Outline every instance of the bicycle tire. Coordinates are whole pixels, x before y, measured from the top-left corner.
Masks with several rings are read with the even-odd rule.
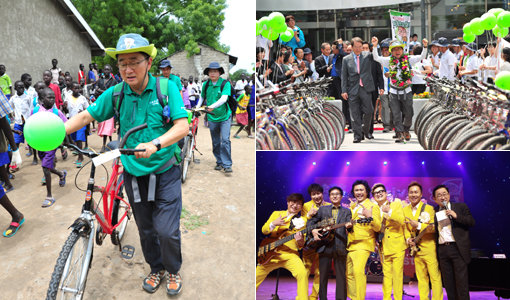
[[[421,136],[424,126],[421,126],[428,120],[439,112],[443,110],[441,107],[437,107],[432,109],[427,114],[422,117],[422,120],[419,125],[416,126],[414,130],[418,140],[419,144],[422,145]]]
[[[183,171],[184,169],[184,164],[186,161],[186,157],[187,151],[189,144],[190,136],[188,135],[187,134],[184,138],[184,142],[183,146],[181,150],[181,160],[180,164],[181,170],[181,182],[184,182],[182,178],[184,177]]]
[[[331,133],[328,129],[327,125],[325,124],[323,119],[317,115],[313,115],[312,117],[318,128],[325,140],[325,150],[332,150],[333,148],[333,137],[332,139]]]
[[[430,116],[423,124],[422,129],[419,136],[417,134],[420,143],[424,149],[428,149],[428,146],[426,142],[427,140],[427,133],[429,133],[429,128],[440,122],[441,119],[447,114],[448,114],[448,111],[444,110],[440,110]]]
[[[335,141],[333,150],[334,149],[335,150],[339,149],[342,143],[343,139],[343,127],[341,121],[332,113],[324,110],[324,114],[319,114],[324,118],[331,128],[333,135]]]
[[[113,212],[112,225],[116,225],[119,218],[121,218],[126,212],[126,216],[111,235],[111,242],[115,245],[119,245],[122,241],[125,234],[128,223],[131,218],[132,213],[130,209],[128,211],[128,206],[123,202],[118,199],[114,200]]]
[[[345,115],[344,115],[342,110],[337,107],[333,104],[329,103],[325,102],[327,103],[324,103],[324,110],[330,112],[336,116],[341,120],[343,130],[345,128],[346,122]]]
[[[437,150],[436,147],[438,140],[444,133],[445,128],[449,126],[451,124],[460,120],[464,120],[465,118],[466,117],[459,115],[453,114],[446,118],[445,118],[443,122],[439,123],[436,127],[432,129],[432,135],[428,143],[430,151],[431,150]]]
[[[473,121],[466,120],[462,120],[457,123],[453,124],[444,131],[448,131],[447,132],[443,139],[438,141],[438,143],[435,147],[439,150],[445,150],[449,147],[448,146],[452,144],[452,142],[464,132],[463,129],[466,128],[472,128],[473,123],[471,122]]]
[[[295,150],[306,150],[306,146],[299,133],[292,125],[289,125],[287,128],[288,134],[293,136],[293,139],[294,137],[296,143],[296,147]]]
[[[261,137],[257,136],[256,139],[256,150],[269,150],[268,146],[265,143]]]
[[[487,133],[486,129],[481,128],[477,127],[470,130],[465,133],[461,136],[455,140],[454,140],[450,149],[447,150],[458,150],[462,148],[464,144],[470,140],[471,139],[481,134]]]
[[[192,159],[193,145],[193,139],[189,138],[186,143],[186,144],[183,148],[183,150],[186,149],[185,155],[181,163],[182,163],[181,178],[181,182],[184,183],[187,177],[187,175],[190,163]]]
[[[314,150],[323,150],[323,147],[319,136],[316,130],[312,124],[308,121],[305,119],[303,119],[302,123],[305,128],[310,134],[312,137],[314,144]]]
[[[458,134],[458,129],[464,126],[471,124],[471,121],[464,119],[460,119],[462,120],[457,120],[447,124],[442,131],[442,132],[437,133],[435,139],[431,145],[432,146],[432,150],[440,150],[444,148],[442,147],[446,147],[447,143],[447,142],[444,141],[448,141],[457,134]]]
[[[416,133],[418,131],[416,130],[420,127],[421,123],[422,120],[425,115],[427,115],[430,110],[438,106],[436,103],[432,102],[428,102],[428,103],[424,105],[418,114],[415,120],[414,127]]]
[[[510,150],[510,144],[505,144],[507,145],[504,145],[498,149],[496,150]]]
[[[272,136],[271,140],[272,140],[274,147],[275,145],[275,150],[290,150],[291,147],[285,137],[282,136],[282,134],[277,126],[270,124],[269,123],[268,128],[273,129],[270,131],[268,131],[269,136],[273,135]]]
[[[77,276],[74,290],[77,290],[76,297],[72,299],[82,299],[86,284],[88,271],[92,260],[92,254],[88,261],[86,253],[89,243],[90,235],[87,236],[81,233],[77,230],[73,230],[66,241],[60,253],[52,275],[47,293],[46,300],[55,300],[58,294],[64,297],[66,294],[65,289],[69,289],[68,284],[61,282],[68,279],[70,275],[75,275]],[[83,250],[77,261],[80,266],[75,270],[71,268],[75,265],[72,261],[74,252],[79,244],[83,245]],[[80,286],[80,278],[82,271],[85,275],[85,278],[83,282],[83,286]],[[83,268],[87,269],[83,272]]]
[[[480,144],[487,140],[488,139],[496,135],[497,134],[493,133],[489,132],[490,133],[487,133],[477,136],[464,145],[460,150],[476,150]]]
[[[261,137],[264,142],[264,143],[267,147],[266,151],[267,150],[273,150],[275,149],[273,144],[271,138],[267,132],[268,131],[262,130],[264,129],[259,129],[257,133],[257,134],[261,136]]]
[[[496,150],[498,145],[504,145],[506,144],[508,140],[507,139],[504,135],[498,135],[491,138],[490,138],[481,144],[477,149],[478,150]],[[493,147],[496,147],[496,148],[493,149]]]

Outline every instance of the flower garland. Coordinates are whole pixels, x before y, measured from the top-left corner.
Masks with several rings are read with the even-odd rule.
[[[412,71],[409,64],[408,55],[404,53],[399,60],[393,56],[390,57],[390,66],[389,71],[390,81],[393,86],[404,89],[411,85]],[[400,68],[400,78],[397,78],[398,71]]]

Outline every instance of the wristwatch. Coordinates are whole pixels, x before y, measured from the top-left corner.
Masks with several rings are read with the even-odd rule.
[[[159,139],[157,138],[155,139],[154,139],[151,141],[154,146],[156,146],[158,151],[161,150],[161,144]]]

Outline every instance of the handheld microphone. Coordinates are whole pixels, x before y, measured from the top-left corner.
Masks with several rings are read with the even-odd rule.
[[[446,211],[447,209],[447,202],[446,201],[442,201],[443,206]],[[448,215],[449,219],[452,220],[453,219],[451,215]]]

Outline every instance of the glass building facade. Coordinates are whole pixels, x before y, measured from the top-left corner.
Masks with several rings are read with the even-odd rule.
[[[416,2],[392,5],[358,8],[319,10],[279,11],[285,15],[293,15],[296,20],[296,25],[302,29],[305,36],[306,45],[318,56],[321,42],[331,42],[339,38],[348,40],[356,36],[368,41],[375,35],[381,40],[391,36],[389,15],[388,10],[396,10],[406,12],[412,12],[411,32],[418,34],[419,40],[423,39],[422,30],[421,0]],[[425,38],[434,39],[441,35],[450,38],[462,37],[462,26],[475,17],[479,17],[489,9],[498,7],[507,9],[510,1],[492,0],[424,0],[425,14]],[[272,11],[257,9],[257,19],[269,15]]]

